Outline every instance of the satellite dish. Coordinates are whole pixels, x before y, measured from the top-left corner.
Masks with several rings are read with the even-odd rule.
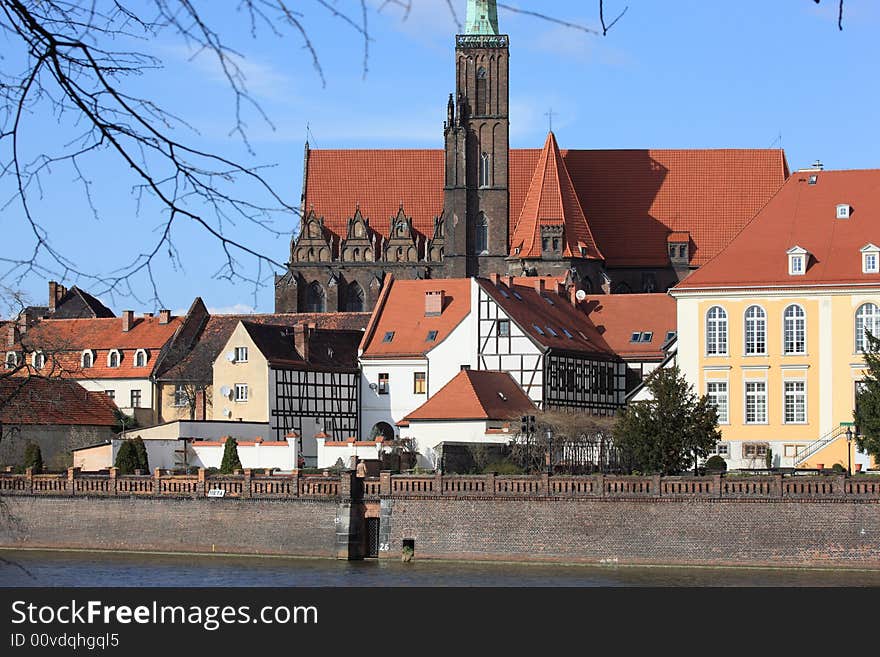
[[[225,408],[223,410],[223,415],[226,417],[231,417],[232,413],[229,409]]]
[[[578,301],[583,301],[587,296],[586,292],[583,290],[578,290],[575,296]]]
[[[231,388],[228,386],[222,386],[220,390],[222,396],[227,397],[228,397],[231,392]]]
[[[226,359],[230,362],[235,362],[236,359],[235,352],[231,351],[226,354]]]

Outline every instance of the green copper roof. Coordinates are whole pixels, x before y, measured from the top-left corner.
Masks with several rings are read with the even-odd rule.
[[[465,34],[484,35],[499,35],[499,30],[497,12],[497,4],[496,0],[468,0]]]

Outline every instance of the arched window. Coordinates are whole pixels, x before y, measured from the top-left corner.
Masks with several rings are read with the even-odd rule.
[[[36,370],[42,369],[45,365],[45,356],[43,352],[35,352],[32,357],[32,365]]]
[[[94,356],[92,350],[87,350],[83,352],[81,362],[82,368],[84,369],[93,367],[94,361]]]
[[[120,363],[120,353],[115,349],[110,351],[108,355],[108,367],[115,368],[119,367]]]
[[[147,366],[147,355],[144,349],[138,349],[135,355],[135,367],[139,367],[139,368]]]
[[[714,306],[707,311],[706,320],[706,355],[727,355],[727,350],[728,331],[727,320],[727,314],[725,310],[718,306]]]
[[[349,285],[346,303],[344,310],[350,312],[363,312],[365,309],[365,294],[363,288],[356,282]]]
[[[766,354],[766,312],[759,306],[751,306],[747,308],[745,315],[745,355],[758,354]]]
[[[481,212],[478,216],[475,228],[474,253],[478,255],[488,254],[488,222],[484,214]]]
[[[490,171],[491,167],[491,156],[486,152],[482,152],[480,158],[479,181],[479,187],[488,187],[491,183]]]
[[[856,313],[855,330],[855,338],[856,352],[862,353],[866,351],[869,345],[866,336],[866,332],[870,332],[875,337],[880,337],[880,308],[876,305],[872,303],[866,303],[859,307]]]
[[[481,66],[477,72],[477,82],[475,110],[478,115],[488,115],[490,111],[490,106],[488,90],[488,75],[486,69]]]
[[[305,312],[322,313],[326,312],[326,299],[324,291],[321,285],[316,280],[307,287],[306,294]]]
[[[7,369],[14,369],[18,364],[18,357],[16,352],[7,352],[5,362]]]
[[[806,329],[805,312],[801,306],[793,304],[786,307],[784,311],[784,354],[803,354],[806,352],[805,345]]]

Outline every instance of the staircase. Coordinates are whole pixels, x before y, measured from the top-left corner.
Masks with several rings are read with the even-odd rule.
[[[846,431],[851,425],[847,423],[837,427],[803,449],[798,451],[795,460],[794,466],[798,467],[804,463],[807,459],[833,442],[838,438],[846,433]]]

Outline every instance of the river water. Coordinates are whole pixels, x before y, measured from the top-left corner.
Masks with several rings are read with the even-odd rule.
[[[333,587],[346,586],[471,586],[618,587],[641,586],[880,586],[880,571],[858,571],[823,569],[697,568],[606,566],[564,566],[548,565],[417,561],[407,564],[396,561],[373,561],[355,562],[315,559],[306,559],[85,552],[27,551],[0,550],[0,587],[62,586],[120,586],[124,587],[161,586]]]

